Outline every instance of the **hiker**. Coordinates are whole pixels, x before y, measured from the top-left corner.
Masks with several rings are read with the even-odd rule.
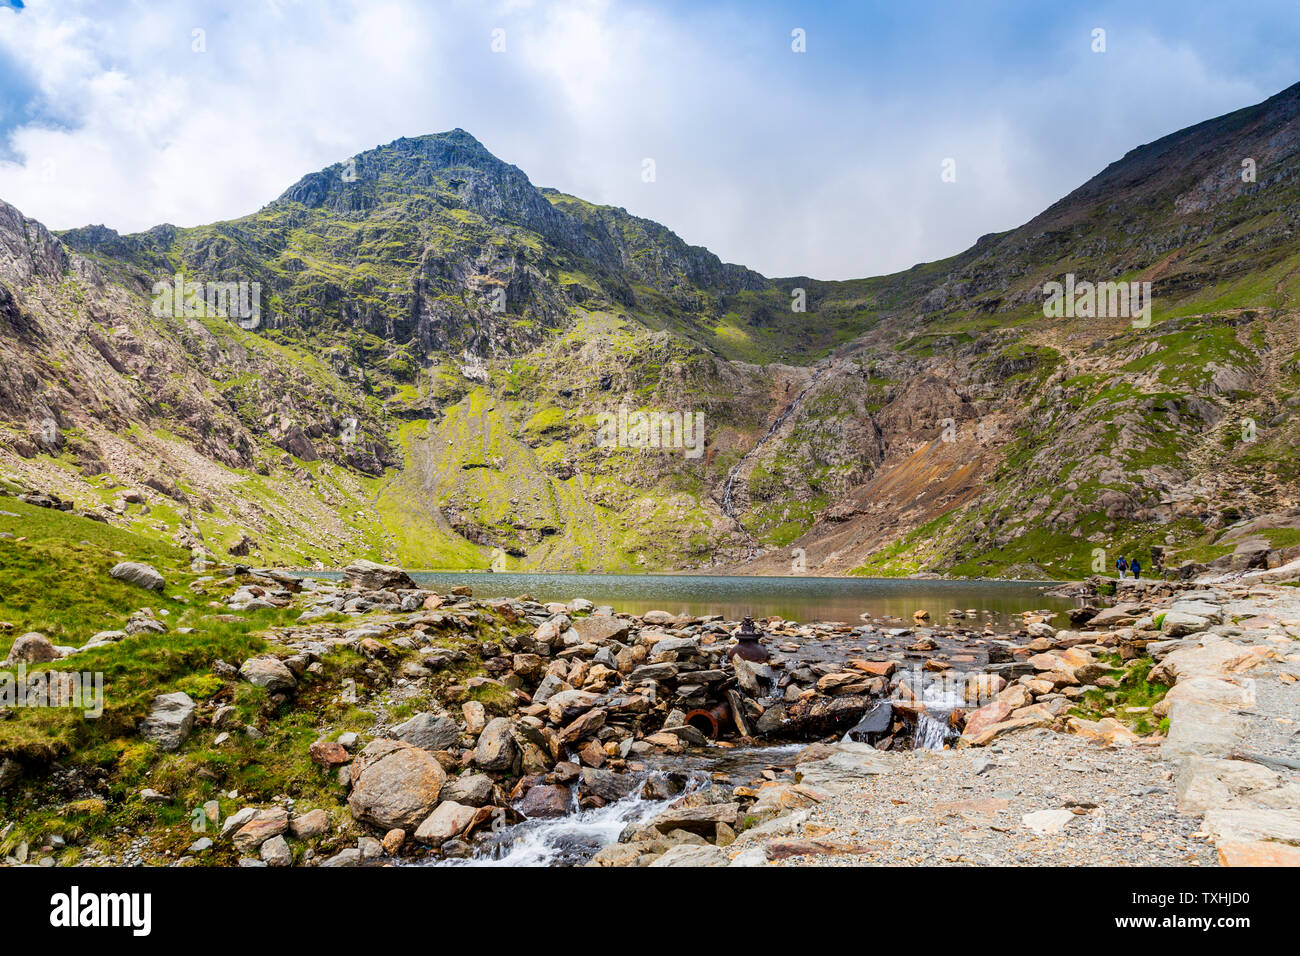
[[[1125,573],[1129,567],[1127,560],[1124,556],[1120,556],[1115,563],[1118,570],[1118,575],[1121,580],[1125,578]]]
[[[1135,557],[1130,565],[1134,580],[1138,579],[1140,575],[1141,565],[1138,558]]]

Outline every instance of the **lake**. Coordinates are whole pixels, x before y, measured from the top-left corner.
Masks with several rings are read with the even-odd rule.
[[[897,617],[910,622],[915,610],[928,610],[933,623],[943,623],[950,608],[980,610],[982,619],[1005,623],[1024,610],[1064,611],[1075,604],[1068,599],[1048,597],[1042,591],[1052,583],[860,578],[725,576],[708,575],[440,572],[411,571],[411,576],[420,586],[444,593],[460,583],[470,585],[478,598],[517,597],[525,593],[542,602],[566,602],[578,596],[627,613],[640,614],[652,609],[699,616],[717,614],[731,621],[746,616],[761,618],[776,616],[799,622],[832,621],[858,623],[860,615]],[[306,572],[307,576],[337,580],[343,576],[338,572]]]

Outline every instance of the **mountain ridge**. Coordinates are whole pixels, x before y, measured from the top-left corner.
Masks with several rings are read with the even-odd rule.
[[[1300,84],[1263,102],[1139,146],[1020,227],[984,236],[958,255],[885,276],[845,281],[766,277],[687,243],[663,225],[536,185],[462,129],[393,141],[302,177],[254,214],[197,228],[162,225],[125,237],[100,225],[52,233],[7,205],[0,209],[0,316],[23,340],[0,345],[10,371],[0,382],[0,476],[91,500],[100,518],[155,532],[209,555],[245,550],[293,563],[336,562],[350,553],[438,566],[606,569],[735,567],[780,574],[796,548],[822,573],[1084,573],[1096,550],[1175,545],[1192,559],[1233,559],[1220,540],[1235,522],[1295,508],[1296,449],[1286,427],[1300,391],[1293,292],[1300,270],[1294,231],[1300,178]],[[591,435],[597,415],[619,407],[705,410],[711,426],[701,462],[641,450],[596,448]],[[1042,285],[1071,271],[1095,281],[1152,282],[1158,321],[1148,330],[1101,318],[1073,326],[1042,315]],[[258,281],[267,300],[262,328],[242,331],[220,316],[161,321],[147,313],[151,284],[179,272],[198,281]],[[1203,432],[1224,443],[1226,427],[1249,411],[1259,435],[1223,447],[1224,469],[1196,464]],[[144,514],[119,491],[149,479],[166,489]],[[735,516],[722,510],[724,488],[739,468]],[[39,424],[52,419],[61,438],[51,446]],[[1239,175],[1246,157],[1259,169],[1254,183]],[[790,309],[799,288],[808,311]]]

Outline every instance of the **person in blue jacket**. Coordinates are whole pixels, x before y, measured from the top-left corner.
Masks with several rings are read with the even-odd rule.
[[[1131,562],[1129,566],[1136,581],[1140,576],[1141,565],[1139,559],[1135,557]]]

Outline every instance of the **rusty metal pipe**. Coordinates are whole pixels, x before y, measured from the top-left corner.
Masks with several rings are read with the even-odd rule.
[[[684,719],[686,724],[690,725],[714,740],[718,739],[722,728],[731,722],[730,706],[724,702],[707,709],[697,709],[687,713]]]

